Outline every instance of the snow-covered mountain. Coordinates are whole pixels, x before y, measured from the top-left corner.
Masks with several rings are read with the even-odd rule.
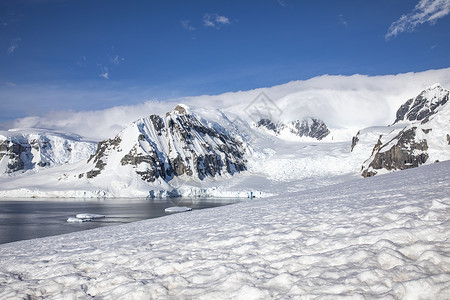
[[[430,117],[434,115],[443,110],[445,105],[449,99],[449,90],[445,89],[438,83],[429,87],[423,91],[416,97],[410,99],[403,104],[398,110],[396,114],[396,119],[394,124],[403,121],[419,121]]]
[[[264,128],[272,132],[277,136],[285,136],[306,137],[315,138],[313,139],[321,140],[327,136],[330,132],[328,128],[325,123],[321,120],[316,118],[309,117],[304,119],[300,120],[291,121],[286,123],[281,121],[275,122],[271,120],[266,118],[262,119],[256,123],[256,127],[260,128]]]
[[[392,129],[388,134],[380,135],[372,151],[371,157],[365,161],[362,167],[362,176],[367,177],[388,171],[399,170],[416,167],[428,163],[450,159],[450,115],[449,90],[445,89],[440,84],[436,84],[424,90],[416,97],[408,100],[397,110],[395,123],[391,126]],[[359,139],[357,135],[354,139],[354,143]]]
[[[99,142],[97,146],[72,135],[51,135],[46,133],[44,138],[38,139],[35,133],[7,132],[0,147],[2,172],[12,172],[18,176],[7,175],[0,179],[0,197],[94,197],[98,196],[119,197],[154,197],[175,196],[198,197],[261,197],[291,191],[303,190],[342,182],[362,175],[366,177],[450,159],[450,115],[449,92],[439,85],[433,85],[405,103],[398,109],[394,125],[362,128],[352,140],[332,139],[339,130],[353,131],[353,128],[328,128],[321,120],[310,118],[292,122],[275,122],[270,119],[261,119],[256,125],[250,117],[246,120],[232,113],[215,108],[178,106],[166,115],[152,115],[134,122],[112,138]],[[29,172],[21,173],[29,168],[39,172]]]
[[[158,180],[167,182],[175,177],[200,179],[236,173],[246,170],[246,161],[245,156],[246,146],[243,139],[237,135],[231,135],[227,130],[216,123],[210,123],[194,114],[189,112],[187,106],[179,105],[171,112],[167,113],[165,117],[154,115],[138,120],[122,131],[112,139],[103,141],[98,144],[97,152],[91,156],[87,163],[89,171],[80,174],[78,178],[92,179],[110,174],[137,175],[145,182],[153,183]]]
[[[10,175],[22,173],[28,170],[38,171],[44,168],[48,168],[60,165],[69,164],[88,159],[95,151],[96,147],[95,143],[87,141],[83,141],[81,137],[77,135],[36,129],[21,129],[23,130],[6,131],[0,132],[0,174],[6,173]]]

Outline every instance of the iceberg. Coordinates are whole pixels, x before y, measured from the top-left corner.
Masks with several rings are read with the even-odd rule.
[[[80,213],[82,214],[78,214],[77,213],[76,218],[83,219],[92,219],[105,218],[105,215],[96,214],[84,213]]]
[[[74,217],[69,217],[67,220],[67,222],[72,223],[80,223],[90,221],[93,219],[105,218],[107,216],[103,215],[97,214],[84,213],[80,213],[82,214],[78,214]]]
[[[186,207],[181,207],[178,206],[174,207],[170,207],[165,209],[165,212],[171,212],[169,213],[178,212],[192,211],[192,208]]]
[[[83,218],[73,217],[69,217],[67,220],[67,222],[72,223],[80,223],[84,222],[91,221],[91,219]]]

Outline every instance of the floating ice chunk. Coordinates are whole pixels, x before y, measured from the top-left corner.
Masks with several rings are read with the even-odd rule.
[[[72,223],[80,223],[84,222],[91,221],[91,219],[83,218],[73,217],[69,217],[67,220],[67,222]]]
[[[176,206],[174,207],[170,207],[165,209],[165,212],[181,212],[190,211],[193,209],[188,207],[182,207]]]
[[[83,214],[78,214],[77,213],[76,218],[83,219],[92,219],[105,218],[105,215],[96,214],[82,213]]]

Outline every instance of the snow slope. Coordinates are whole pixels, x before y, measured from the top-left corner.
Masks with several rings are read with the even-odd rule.
[[[291,193],[269,199],[253,200],[231,206],[189,212],[151,220],[52,237],[0,245],[0,299],[43,297],[47,299],[77,298],[124,299],[220,299],[227,298],[242,299],[295,298],[304,299],[448,299],[450,290],[450,162],[442,162],[422,167],[302,192]]]

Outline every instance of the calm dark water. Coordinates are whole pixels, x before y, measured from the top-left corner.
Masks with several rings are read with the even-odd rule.
[[[0,200],[0,244],[23,240],[62,234],[107,226],[111,226],[169,215],[164,210],[169,207],[176,206],[186,206],[194,210],[222,206],[240,202],[236,199],[192,199],[182,200],[178,199],[166,200],[116,198],[112,199],[58,199],[25,200],[21,201],[4,199]],[[67,219],[80,213],[88,213],[105,215],[107,217],[100,219],[95,219],[89,222],[77,223],[68,223]]]

